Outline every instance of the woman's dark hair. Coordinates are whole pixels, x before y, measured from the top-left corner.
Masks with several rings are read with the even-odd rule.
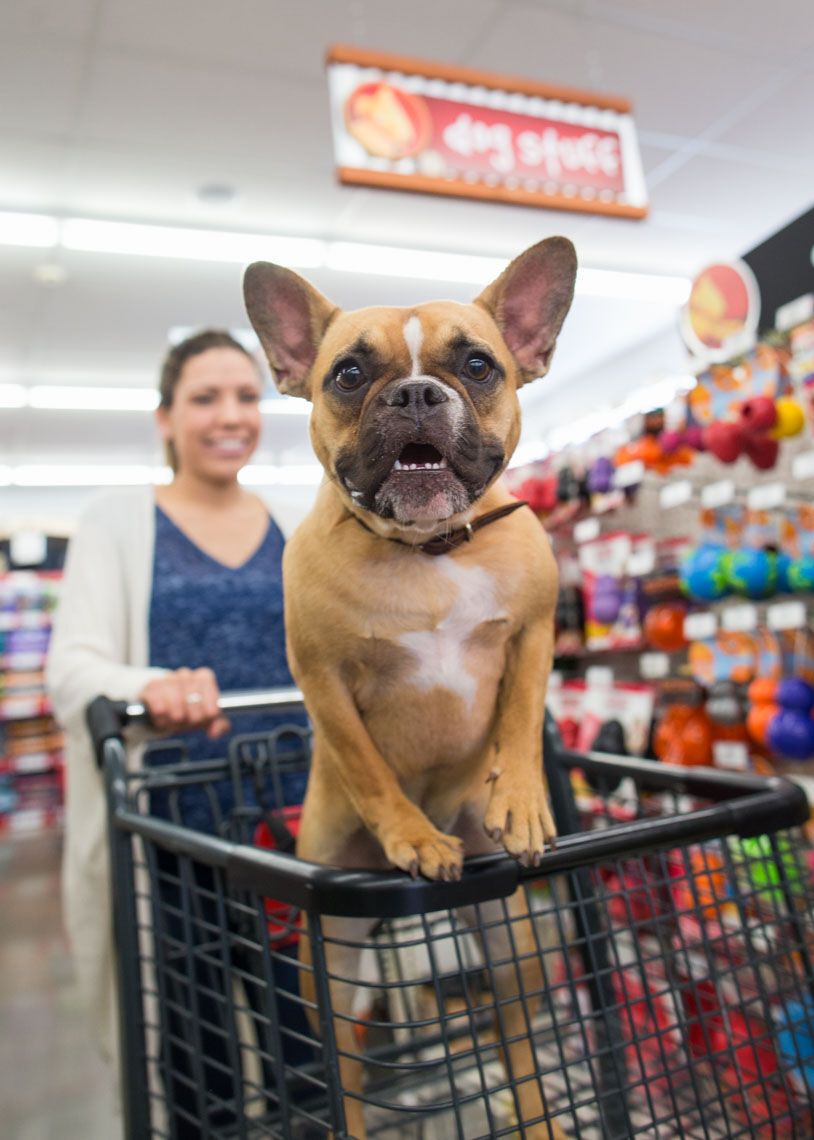
[[[241,352],[254,364],[260,378],[262,377],[256,358],[235,338],[228,331],[215,329],[205,329],[172,346],[164,358],[159,379],[159,406],[166,409],[172,405],[176,389],[185,365],[192,358],[214,348],[229,348]],[[171,440],[164,444],[166,458],[173,471],[177,471],[177,457]]]

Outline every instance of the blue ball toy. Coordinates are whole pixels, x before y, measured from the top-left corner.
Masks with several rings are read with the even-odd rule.
[[[724,596],[728,591],[729,586],[724,569],[724,561],[728,553],[724,547],[711,544],[705,544],[695,549],[684,561],[680,568],[680,579],[682,590],[690,597],[704,601],[710,601]]]
[[[814,555],[804,555],[793,560],[788,570],[788,580],[792,591],[809,591],[814,590]]]
[[[789,575],[793,563],[791,557],[781,551],[774,554],[777,581],[776,588],[778,593],[788,593],[792,591],[792,587]]]
[[[808,715],[797,710],[782,708],[767,724],[767,742],[772,751],[782,758],[802,761],[814,756],[814,720]]]
[[[775,695],[775,701],[784,708],[799,711],[810,714],[814,706],[814,687],[799,677],[790,677],[779,681]]]
[[[777,580],[776,560],[774,555],[764,550],[756,549],[745,549],[729,553],[725,556],[724,569],[729,584],[737,594],[754,599],[768,598],[776,592]]]

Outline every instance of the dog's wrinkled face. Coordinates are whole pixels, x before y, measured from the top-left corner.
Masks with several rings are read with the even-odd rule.
[[[319,350],[314,369],[312,437],[319,459],[357,506],[402,524],[431,524],[467,510],[502,470],[518,439],[519,415],[511,360],[493,320],[483,311],[449,302],[404,309],[370,309],[344,315],[331,325]]]
[[[369,308],[344,314],[293,272],[259,262],[247,270],[245,288],[248,313],[267,352],[279,389],[312,400],[311,435],[316,454],[349,506],[401,525],[430,528],[468,510],[503,471],[518,441],[520,416],[516,390],[523,383],[546,372],[559,328],[571,302],[576,264],[573,248],[565,238],[552,238],[521,255],[471,305],[437,301],[412,308]]]

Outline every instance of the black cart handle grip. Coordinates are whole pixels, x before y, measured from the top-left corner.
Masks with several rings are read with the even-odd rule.
[[[112,739],[121,739],[125,728],[136,726],[151,728],[151,720],[145,705],[139,702],[114,701],[101,695],[90,703],[86,711],[86,719],[97,758],[100,764],[105,742]],[[239,691],[220,694],[218,704],[221,711],[229,715],[253,712],[280,712],[301,711],[304,707],[304,699],[300,690],[294,687]]]

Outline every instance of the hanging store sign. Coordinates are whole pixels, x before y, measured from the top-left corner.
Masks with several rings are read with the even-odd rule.
[[[345,183],[636,218],[647,215],[647,198],[633,119],[628,101],[583,92],[545,86],[492,74],[341,47],[330,48],[327,61],[335,153],[339,180]]]

